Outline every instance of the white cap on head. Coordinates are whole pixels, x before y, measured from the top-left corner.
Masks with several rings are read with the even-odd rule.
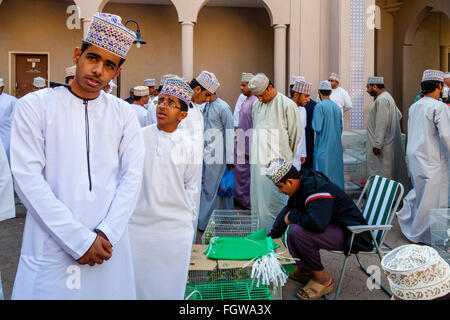
[[[68,77],[75,76],[76,69],[76,65],[69,67],[65,69],[65,75],[66,79]]]
[[[335,73],[331,73],[331,74],[328,79],[330,79],[334,80],[338,82],[340,82],[340,77],[339,75]]]
[[[304,93],[302,94],[310,95],[312,91],[312,83],[306,81],[300,80],[298,81],[296,81],[292,89],[292,91],[297,92],[301,94]]]
[[[35,79],[34,77],[33,86],[34,86],[38,88],[43,88],[47,86],[46,81],[47,80],[41,77],[36,77]]]
[[[444,72],[443,72],[439,70],[432,70],[428,69],[430,70],[425,70],[423,74],[422,82],[429,81],[433,81],[444,82]]]
[[[144,81],[144,85],[149,87],[153,87],[156,86],[156,80],[153,78],[149,78],[151,79],[145,79]]]
[[[3,78],[0,78],[0,87],[3,87],[4,85]]]
[[[290,83],[290,85],[295,85],[296,82],[305,81],[306,81],[305,77],[303,76],[292,76]]]
[[[379,85],[384,85],[384,79],[383,77],[369,76],[367,82],[368,85],[376,85],[381,84]]]
[[[137,86],[135,87],[134,88],[134,96],[138,96],[139,97],[143,96],[147,96],[151,93],[149,93],[149,88],[146,86]]]
[[[332,88],[331,83],[327,80],[325,80],[320,82],[318,90],[332,90]]]
[[[210,93],[215,94],[217,90],[220,86],[220,84],[217,77],[216,77],[214,73],[204,70],[197,76],[196,81],[204,88],[210,92]]]
[[[250,81],[248,85],[249,89],[251,90],[253,94],[258,95],[265,91],[269,85],[270,81],[268,77],[264,74],[262,73],[258,73],[260,74],[255,75]]]
[[[243,72],[241,75],[241,82],[246,82],[248,83],[254,76],[254,74],[250,73]]]

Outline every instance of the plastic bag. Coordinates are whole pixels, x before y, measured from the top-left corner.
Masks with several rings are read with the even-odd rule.
[[[226,170],[219,185],[218,191],[218,195],[223,198],[230,198],[234,196],[234,191],[235,187],[234,180],[234,175],[232,169],[226,169]]]

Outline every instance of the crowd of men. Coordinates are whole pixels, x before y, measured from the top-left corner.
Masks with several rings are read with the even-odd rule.
[[[74,66],[66,69],[66,85],[46,89],[46,79],[35,78],[32,92],[18,100],[2,92],[4,82],[0,78],[0,132],[2,140],[0,151],[0,218],[11,218],[14,212],[13,177],[15,191],[27,209],[27,214],[19,263],[12,299],[183,299],[192,244],[198,231],[204,231],[214,209],[246,208],[258,215],[261,227],[272,237],[281,237],[291,224],[288,240],[291,256],[302,259],[292,277],[311,280],[298,294],[299,299],[316,300],[333,289],[332,279],[320,263],[319,249],[346,250],[346,225],[366,224],[360,210],[345,193],[342,138],[344,113],[352,109],[351,97],[339,84],[339,75],[334,73],[319,84],[316,101],[311,99],[313,85],[300,75],[292,77],[289,96],[282,95],[265,74],[242,73],[241,92],[233,112],[231,108],[218,94],[220,83],[213,72],[203,71],[191,81],[172,74],[163,76],[158,87],[154,78],[130,89],[130,97],[124,101],[110,94],[135,35],[121,24],[119,16],[97,12],[81,47],[74,50]],[[429,209],[448,207],[448,152],[450,148],[450,112],[447,104],[450,75],[436,70],[425,70],[421,84],[420,99],[409,108],[407,149],[401,142],[400,111],[387,91],[382,77],[368,77],[366,92],[375,98],[367,119],[367,160],[368,176],[375,174],[400,182],[409,192],[398,215],[401,230],[411,242],[430,244]],[[227,169],[234,172],[235,196],[221,197],[218,191]],[[369,250],[372,245],[369,233],[363,233],[356,238],[357,250]],[[80,275],[79,282],[68,284],[74,266]]]

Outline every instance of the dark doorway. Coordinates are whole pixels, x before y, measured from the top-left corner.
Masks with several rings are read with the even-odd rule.
[[[48,56],[45,54],[16,54],[16,97],[19,98],[32,91],[32,85],[34,77],[40,77],[44,78],[48,81]]]

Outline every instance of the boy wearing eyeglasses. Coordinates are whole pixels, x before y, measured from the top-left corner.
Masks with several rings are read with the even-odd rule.
[[[194,147],[189,138],[178,129],[178,125],[187,115],[193,91],[182,79],[176,78],[167,79],[158,98],[156,109],[157,123],[143,129],[143,135],[145,146],[145,156],[143,180],[137,205],[129,223],[130,238],[135,275],[137,299],[176,300],[183,300],[186,285],[194,230],[194,223],[197,217],[196,196],[199,192],[196,178],[200,167],[194,163]]]

